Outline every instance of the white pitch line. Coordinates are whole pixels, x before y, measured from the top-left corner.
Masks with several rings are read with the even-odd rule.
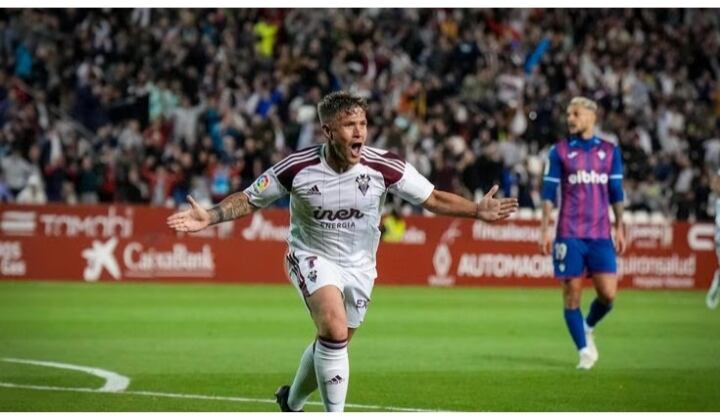
[[[54,362],[33,360],[10,358],[3,358],[0,360],[8,362],[50,367],[78,371],[90,374],[102,378],[106,381],[102,387],[95,390],[103,392],[120,392],[126,389],[130,382],[129,378],[121,375],[114,372],[98,368],[83,366]]]
[[[23,389],[54,391],[62,391],[92,393],[107,393],[129,395],[192,399],[240,402],[263,403],[274,404],[275,400],[269,399],[204,395],[142,391],[119,391],[115,392],[103,391],[87,388],[28,385],[0,382],[0,387]],[[445,410],[433,409],[405,408],[401,407],[373,405],[351,404],[346,404],[345,407],[372,410],[381,410],[405,412],[450,412]],[[322,402],[308,402],[308,404],[322,406]]]

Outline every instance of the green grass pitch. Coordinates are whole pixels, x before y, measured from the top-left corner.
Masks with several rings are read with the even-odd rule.
[[[601,359],[589,373],[574,369],[577,357],[563,322],[560,289],[519,289],[414,288],[377,286],[367,318],[350,346],[351,370],[348,404],[379,407],[347,407],[351,411],[412,409],[478,411],[720,411],[720,312],[706,309],[702,292],[621,292],[613,312],[598,328],[596,337]],[[272,395],[278,385],[291,382],[300,354],[313,337],[313,327],[302,303],[290,285],[269,286],[173,284],[99,284],[1,281],[0,286],[0,405],[0,411],[276,411]],[[102,368],[131,378],[127,393],[101,393],[74,390],[56,391],[10,388],[10,384],[97,390],[104,382],[101,378],[74,371],[2,361],[2,357],[48,361]],[[584,311],[592,298],[588,290],[583,298]],[[307,405],[306,410],[320,411],[319,405]],[[318,402],[317,392],[310,400]]]

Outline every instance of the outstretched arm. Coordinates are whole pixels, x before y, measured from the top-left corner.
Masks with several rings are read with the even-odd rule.
[[[234,220],[250,213],[256,209],[249,201],[248,196],[243,192],[236,192],[223,199],[220,203],[207,210],[198,205],[196,201],[189,195],[187,199],[191,206],[190,209],[171,215],[167,220],[168,226],[174,230],[184,232],[197,232],[217,223]]]
[[[230,221],[252,213],[256,208],[250,203],[247,195],[243,192],[236,192],[223,199],[220,203],[211,208],[208,212],[210,216],[210,225],[216,224],[221,222]]]
[[[436,214],[443,215],[475,218],[488,222],[498,221],[507,218],[518,209],[518,203],[516,198],[492,198],[499,188],[496,184],[482,199],[479,203],[475,203],[458,195],[438,190],[434,190],[422,205],[426,209]]]

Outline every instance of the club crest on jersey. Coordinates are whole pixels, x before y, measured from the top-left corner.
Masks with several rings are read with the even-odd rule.
[[[601,149],[598,153],[598,158],[599,156],[600,160],[604,160],[606,156],[606,153],[602,150]]]
[[[369,176],[366,174],[360,174],[356,179],[356,183],[358,184],[358,188],[364,196],[369,188],[369,184],[370,180]]]
[[[257,193],[261,193],[265,191],[268,187],[270,183],[270,179],[267,175],[263,175],[259,177],[258,178],[253,185]]]

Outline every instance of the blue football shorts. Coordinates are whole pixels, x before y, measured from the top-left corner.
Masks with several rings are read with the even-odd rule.
[[[584,276],[589,277],[594,274],[617,274],[617,264],[616,253],[612,239],[591,239],[557,238],[554,243],[553,248],[553,257],[554,273],[556,278],[564,279]]]

